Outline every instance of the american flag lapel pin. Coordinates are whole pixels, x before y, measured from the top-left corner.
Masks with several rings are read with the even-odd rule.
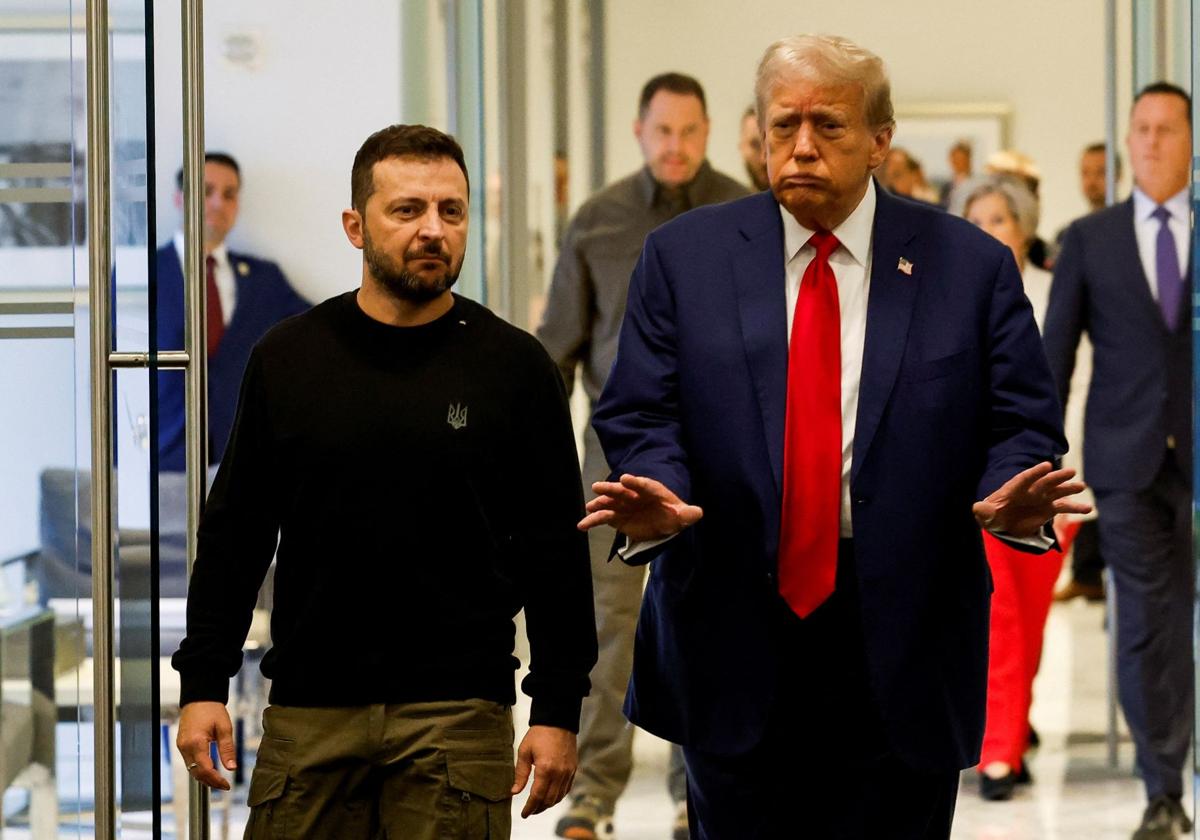
[[[907,276],[912,276],[913,264],[907,258],[901,257],[899,260],[897,268],[901,272]]]

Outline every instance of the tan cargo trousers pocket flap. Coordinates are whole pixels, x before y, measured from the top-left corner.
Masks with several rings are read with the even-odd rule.
[[[511,754],[486,754],[452,751],[446,753],[447,774],[450,787],[484,799],[490,802],[501,802],[510,798],[515,772]]]
[[[285,791],[288,775],[286,771],[277,768],[259,765],[254,768],[248,793],[247,805],[252,808],[282,797]]]

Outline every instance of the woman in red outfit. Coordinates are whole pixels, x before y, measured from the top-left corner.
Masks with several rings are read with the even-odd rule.
[[[984,544],[994,583],[991,610],[989,666],[986,725],[980,767],[981,793],[985,799],[998,800],[1011,798],[1015,784],[1029,779],[1022,762],[1029,738],[1029,712],[1032,700],[1032,685],[1040,660],[1044,630],[1055,582],[1062,567],[1063,553],[1055,550],[1039,555],[1016,550],[985,531]],[[1047,303],[1051,274],[1027,261],[1028,250],[1035,237],[1038,219],[1038,201],[1024,184],[1004,176],[995,176],[977,186],[968,196],[963,210],[966,218],[1011,248],[1022,273],[1025,289],[1040,328]],[[1060,527],[1059,540],[1065,552],[1070,534]]]

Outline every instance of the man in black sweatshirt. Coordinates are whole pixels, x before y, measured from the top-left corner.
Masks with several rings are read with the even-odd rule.
[[[576,527],[583,501],[567,401],[557,369],[535,339],[451,291],[463,262],[467,237],[469,189],[463,154],[455,139],[424,126],[391,126],[370,136],[356,155],[352,173],[352,207],[341,214],[348,239],[363,252],[362,286],[279,324],[255,347],[248,363],[231,438],[204,512],[188,601],[188,632],[173,660],[182,685],[178,745],[192,777],[214,788],[229,787],[209,758],[213,741],[227,770],[235,764],[227,702],[229,678],[237,672],[257,592],[273,555],[277,558],[271,649],[261,667],[273,686],[248,800],[252,810],[246,837],[375,838],[509,837],[511,797],[534,779],[523,817],[545,810],[567,795],[576,767],[576,731],[597,650],[587,544]],[[514,616],[524,607],[532,658],[522,689],[532,698],[530,725],[513,766]],[[523,488],[537,488],[532,505]]]

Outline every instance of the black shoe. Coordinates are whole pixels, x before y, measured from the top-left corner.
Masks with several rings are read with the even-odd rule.
[[[1033,778],[1029,770],[1028,761],[1023,759],[1021,769],[1014,774],[1014,782],[1018,785],[1028,785],[1033,783]]]
[[[1159,796],[1150,801],[1143,815],[1142,823],[1132,836],[1132,840],[1177,840],[1179,832],[1187,833],[1192,830],[1192,823],[1183,810],[1180,800],[1166,796]]]
[[[1011,772],[999,778],[993,778],[981,772],[979,776],[980,782],[980,794],[983,799],[989,801],[1005,801],[1012,798],[1017,781],[1017,775]]]

